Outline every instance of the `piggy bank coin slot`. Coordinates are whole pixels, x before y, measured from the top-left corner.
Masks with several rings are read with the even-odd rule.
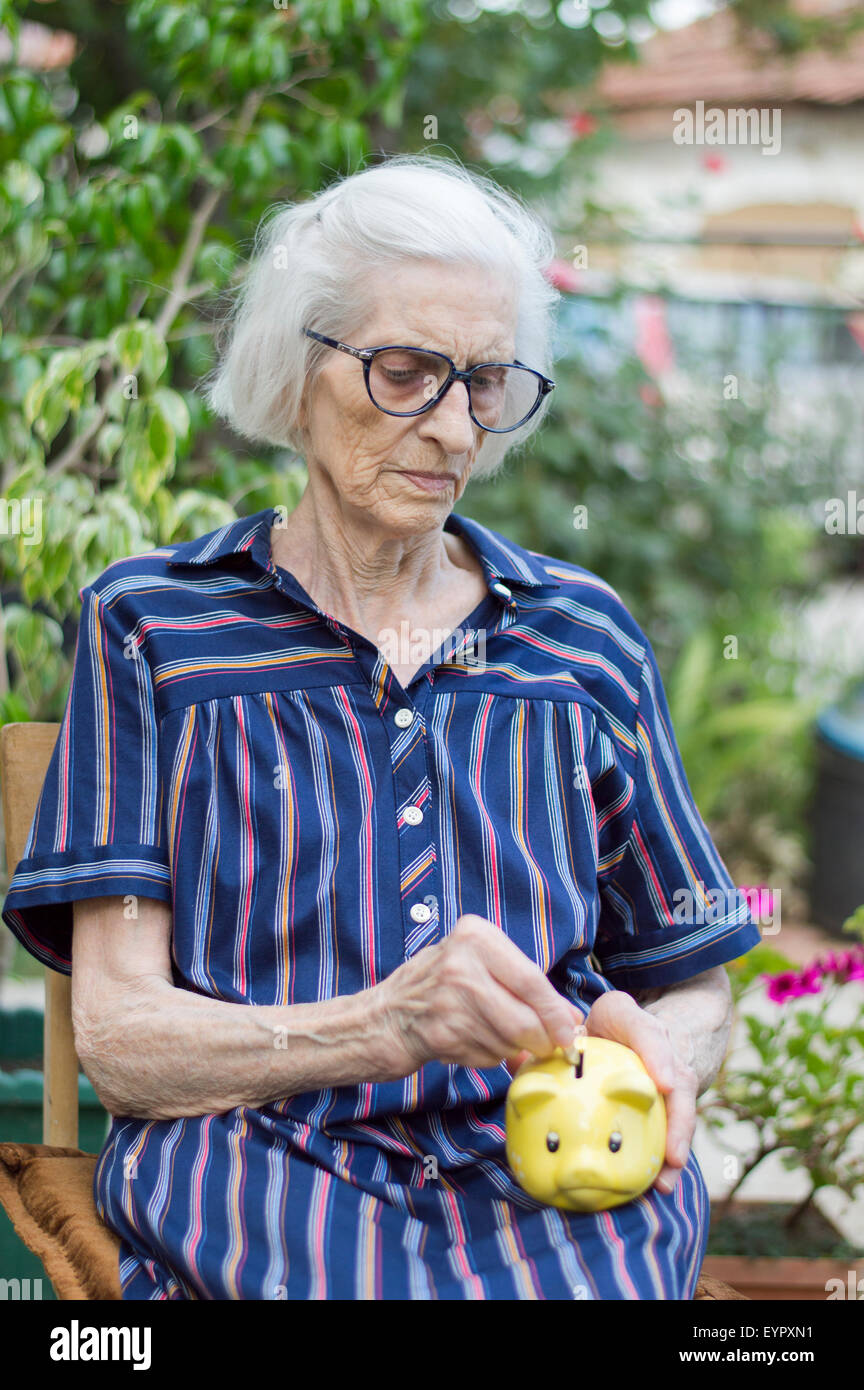
[[[576,1056],[574,1071],[575,1078],[581,1079],[583,1074],[584,1053],[580,1050]]]

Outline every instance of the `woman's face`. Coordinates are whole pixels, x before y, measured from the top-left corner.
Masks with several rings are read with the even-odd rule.
[[[342,504],[373,514],[378,523],[406,535],[441,525],[464,491],[476,456],[489,436],[470,419],[466,383],[454,382],[442,400],[420,416],[398,418],[379,411],[366,394],[362,362],[339,350],[328,350],[324,366],[304,392],[301,422],[307,433],[306,461],[309,469],[336,492]],[[400,344],[446,353],[460,369],[485,361],[512,361],[515,352],[516,290],[511,280],[477,268],[429,262],[409,262],[387,270],[376,277],[373,315],[346,339],[355,347]],[[444,488],[434,491],[421,487],[410,475],[412,471],[422,474],[453,474]]]

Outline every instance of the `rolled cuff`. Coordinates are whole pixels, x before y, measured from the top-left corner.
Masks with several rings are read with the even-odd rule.
[[[659,987],[676,983],[738,958],[761,942],[759,927],[751,919],[745,922],[704,924],[673,934],[668,926],[647,932],[640,932],[631,938],[632,946],[627,949],[609,951],[600,956],[604,975],[618,988],[629,990]]]
[[[3,904],[2,919],[27,950],[49,968],[70,975],[73,917],[72,902],[104,896],[131,895],[172,902],[171,870],[167,853],[157,846],[125,844],[81,847],[54,854],[42,855],[22,859],[17,866]]]

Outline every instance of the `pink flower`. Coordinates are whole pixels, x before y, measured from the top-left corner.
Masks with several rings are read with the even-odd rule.
[[[832,951],[825,956],[817,958],[816,963],[825,975],[834,974],[843,969],[842,962],[842,958]]]
[[[650,383],[646,383],[639,387],[639,393],[642,400],[647,406],[656,408],[663,404],[663,400],[662,395],[656,386]]]
[[[864,980],[864,954],[861,947],[844,952],[841,956],[836,971],[838,978],[843,982],[854,980]]]
[[[576,113],[568,119],[568,126],[572,134],[579,138],[593,134],[597,128],[597,122],[594,116],[586,112],[581,111]]]
[[[788,971],[762,977],[767,980],[767,996],[775,1002],[784,1004],[787,1000],[821,992],[824,980],[832,977],[840,983],[846,983],[853,980],[864,980],[864,947],[856,947],[839,954],[832,951],[797,972]]]
[[[798,976],[793,972],[784,972],[773,976],[766,976],[768,997],[776,1003],[782,1003],[791,998],[798,997],[801,992],[798,987]]]
[[[809,994],[816,994],[821,991],[823,974],[818,962],[807,967],[799,974],[799,991],[800,995]]]

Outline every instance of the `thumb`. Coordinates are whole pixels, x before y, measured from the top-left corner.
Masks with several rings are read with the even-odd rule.
[[[512,1056],[504,1059],[504,1063],[510,1072],[512,1076],[525,1061],[530,1059],[534,1056],[530,1051],[523,1049]]]

